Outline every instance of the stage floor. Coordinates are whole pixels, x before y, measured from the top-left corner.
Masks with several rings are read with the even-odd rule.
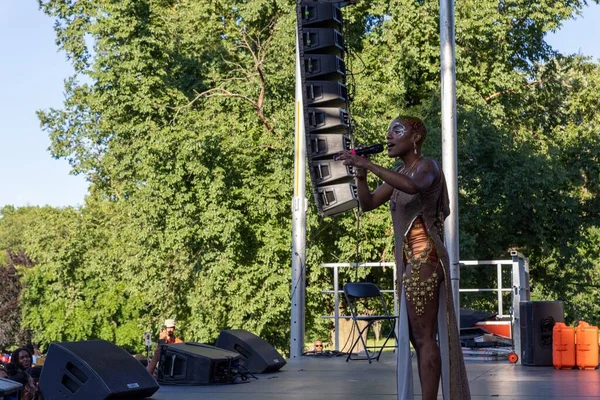
[[[155,400],[181,400],[200,399],[223,400],[278,400],[282,399],[301,400],[396,400],[395,373],[395,353],[384,353],[380,362],[354,361],[346,363],[344,357],[333,358],[305,356],[295,360],[289,360],[285,367],[277,373],[256,375],[260,379],[240,384],[183,387],[179,386],[164,386],[151,398]],[[556,370],[552,367],[528,367],[511,364],[507,361],[467,361],[466,366],[470,383],[472,399],[524,400],[529,399],[555,399],[568,400],[600,398],[600,370],[583,371],[577,370]],[[415,399],[420,399],[420,386],[415,372]],[[417,364],[413,359],[413,367]]]

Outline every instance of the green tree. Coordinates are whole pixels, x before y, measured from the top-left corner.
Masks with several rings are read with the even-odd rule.
[[[0,264],[0,282],[2,282],[2,290],[0,293],[0,350],[25,341],[28,339],[28,332],[22,329],[21,320],[21,308],[19,305],[19,299],[22,288],[19,277],[19,267],[31,267],[31,261],[22,253],[15,254],[10,251],[5,251],[4,256],[4,262]]]
[[[288,321],[289,273],[289,208],[291,169],[291,120],[293,88],[293,58],[282,63],[280,53],[293,53],[294,21],[289,2],[251,2],[234,7],[226,3],[142,1],[120,3],[51,1],[42,3],[42,8],[61,22],[57,26],[59,43],[74,61],[78,75],[87,76],[88,83],[81,83],[75,78],[68,81],[65,109],[39,113],[53,141],[53,155],[71,159],[74,170],[87,175],[94,187],[84,213],[93,218],[106,218],[116,224],[117,233],[108,230],[97,233],[109,243],[103,256],[120,263],[119,272],[108,274],[118,280],[100,279],[96,291],[105,291],[105,285],[121,283],[141,297],[134,311],[126,316],[137,329],[154,325],[167,315],[178,317],[188,339],[211,341],[225,327],[243,327],[255,331],[282,348],[286,347],[287,335],[280,328]],[[104,257],[86,268],[115,270],[115,266]],[[118,296],[118,304],[131,303],[129,296]],[[95,208],[108,208],[104,217],[97,217]],[[94,48],[87,48],[86,34]]]
[[[0,349],[7,349],[11,346],[24,343],[29,338],[29,331],[21,325],[22,313],[22,308],[20,304],[20,296],[23,288],[20,279],[25,269],[33,267],[33,262],[26,254],[22,245],[23,237],[29,223],[35,214],[36,209],[32,207],[16,209],[10,205],[0,208],[0,280],[2,287],[0,294]]]

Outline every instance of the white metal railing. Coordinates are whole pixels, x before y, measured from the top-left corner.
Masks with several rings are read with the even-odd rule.
[[[496,288],[471,288],[459,289],[460,293],[479,292],[497,292],[498,313],[500,317],[512,316],[512,336],[516,354],[521,355],[521,346],[520,329],[513,329],[519,326],[520,320],[519,302],[524,301],[529,301],[530,296],[529,279],[529,268],[528,259],[519,252],[511,251],[511,259],[499,260],[476,260],[460,261],[461,267],[478,266],[496,266],[497,274]],[[375,268],[390,267],[393,272],[393,289],[381,290],[382,293],[393,293],[394,299],[394,315],[398,315],[399,310],[398,297],[396,289],[396,266],[394,262],[368,262],[364,263],[322,263],[321,267],[333,269],[334,290],[321,290],[322,294],[334,294],[334,316],[322,316],[322,318],[332,318],[334,322],[334,342],[335,350],[339,352],[339,318],[350,318],[350,316],[339,316],[339,310],[340,294],[343,294],[343,289],[340,289],[339,280],[339,268]],[[507,315],[503,313],[503,300],[501,295],[505,292],[511,292],[512,300],[511,313]],[[502,287],[503,266],[510,265],[512,286],[508,288]]]
[[[497,292],[497,315],[500,317],[507,317],[512,315],[512,313],[504,314],[503,299],[502,293],[507,292],[512,292],[512,287],[502,288],[502,268],[507,265],[512,266],[512,260],[471,260],[469,261],[460,261],[461,267],[466,266],[491,266],[495,265],[497,270],[496,287],[494,288],[463,288],[459,289],[459,293],[469,293],[492,292]]]

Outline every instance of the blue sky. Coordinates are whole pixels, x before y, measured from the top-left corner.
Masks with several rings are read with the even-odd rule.
[[[0,65],[0,76],[4,80],[0,94],[0,141],[1,145],[0,170],[0,207],[10,203],[17,206],[30,205],[43,205],[62,206],[83,204],[88,185],[83,177],[69,175],[70,167],[67,161],[53,159],[48,150],[50,141],[46,133],[42,131],[35,112],[39,109],[60,108],[64,97],[63,80],[74,72],[63,53],[57,53],[52,20],[40,11],[36,0],[0,0],[0,50],[3,56]]]
[[[1,146],[0,167],[0,207],[10,203],[16,206],[33,205],[74,206],[83,204],[88,185],[83,177],[70,175],[70,167],[67,161],[53,159],[48,150],[50,142],[46,133],[41,130],[35,111],[39,109],[61,108],[64,97],[63,79],[71,75],[73,71],[64,54],[57,51],[52,20],[38,9],[37,0],[0,0],[0,50],[3,55],[0,65],[0,75],[4,80],[0,94],[0,140]],[[553,47],[564,53],[579,53],[600,59],[600,42],[595,38],[600,24],[600,5],[593,4],[585,9],[582,17],[566,22],[559,32],[549,35],[548,40]]]

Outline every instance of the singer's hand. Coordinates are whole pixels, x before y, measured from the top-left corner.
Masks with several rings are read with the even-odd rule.
[[[343,164],[354,167],[360,169],[367,169],[370,163],[370,161],[364,156],[360,156],[352,154],[349,152],[344,152],[335,159],[337,160],[343,160]]]
[[[349,152],[343,152],[340,156],[336,157],[336,160],[343,160],[344,165],[352,166],[355,170],[355,177],[361,180],[366,179],[367,173],[367,165],[371,162],[364,156],[360,156],[352,154]]]

